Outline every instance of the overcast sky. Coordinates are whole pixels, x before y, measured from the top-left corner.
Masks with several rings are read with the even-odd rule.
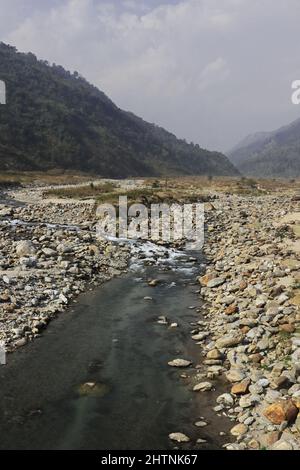
[[[116,1],[86,0],[0,0],[0,39],[15,46],[21,51],[32,51],[40,58],[63,65],[67,69],[78,71],[107,94],[121,108],[132,111],[147,120],[163,126],[177,135],[211,149],[227,150],[247,134],[258,131],[274,129],[299,117],[300,107],[291,103],[291,82],[300,78],[300,0],[120,0]]]

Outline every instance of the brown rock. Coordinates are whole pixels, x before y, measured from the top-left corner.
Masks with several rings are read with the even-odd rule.
[[[10,301],[10,297],[9,294],[4,292],[5,293],[0,294],[0,302],[8,302]]]
[[[290,301],[291,304],[296,306],[300,306],[300,293],[298,292]]]
[[[230,334],[224,335],[217,340],[215,344],[216,344],[216,347],[221,349],[223,348],[227,348],[235,346],[239,344],[243,341],[244,337],[241,333],[236,333],[234,334]]]
[[[227,315],[231,315],[237,312],[238,311],[238,307],[236,303],[234,303],[232,304],[225,309],[225,314]]]
[[[266,408],[264,412],[264,416],[271,422],[276,425],[280,425],[283,421],[287,421],[288,423],[293,422],[296,418],[298,413],[298,409],[291,400],[280,400],[277,402],[272,404]]]
[[[295,426],[298,432],[300,432],[300,414],[299,412],[297,418],[295,422]]]
[[[208,211],[212,211],[216,210],[213,204],[209,202],[208,202],[204,204],[205,210]]]
[[[279,330],[288,333],[293,333],[295,330],[295,326],[293,324],[289,323],[285,324],[280,325]]]
[[[293,401],[294,405],[296,406],[299,411],[300,409],[300,398],[294,398]]]
[[[283,292],[284,288],[280,286],[276,286],[278,287],[273,288],[270,293],[270,296],[273,297],[273,298],[278,296]]]
[[[245,327],[244,325],[241,329],[241,332],[246,335],[250,330],[250,327],[245,325]]]
[[[231,394],[238,395],[242,395],[247,393],[249,385],[250,385],[250,379],[246,379],[242,381],[233,385],[231,389]]]
[[[239,285],[239,289],[242,290],[246,289],[247,287],[247,282],[243,280],[242,280]]]
[[[273,380],[273,384],[274,388],[278,388],[278,389],[286,387],[290,385],[290,383],[289,378],[283,375],[277,377]]]
[[[8,313],[12,313],[16,309],[16,305],[12,303],[8,304],[6,304],[2,306],[3,310]]]
[[[199,283],[203,286],[206,287],[209,281],[210,281],[215,278],[216,278],[216,273],[209,273],[199,278],[198,279]]]
[[[217,360],[222,358],[222,354],[221,353],[218,349],[214,349],[208,352],[206,357],[208,358],[206,359],[210,359]]]
[[[280,362],[278,363],[276,363],[272,369],[272,375],[275,376],[279,377],[284,369],[284,364]]]
[[[279,431],[273,431],[262,435],[260,436],[259,441],[262,447],[267,448],[271,446],[280,439],[280,435]]]
[[[260,363],[262,361],[263,357],[260,353],[254,353],[249,356],[249,360],[250,358],[251,362],[256,363]]]
[[[255,439],[253,439],[248,442],[248,447],[249,449],[258,450],[260,449],[260,445],[258,441]]]
[[[234,436],[238,437],[243,435],[247,433],[248,429],[248,428],[245,424],[241,423],[236,425],[231,429],[230,433]]]
[[[279,439],[275,444],[274,443],[270,450],[275,451],[289,451],[294,450],[293,443],[288,440]]]
[[[100,252],[100,250],[98,246],[94,245],[90,245],[89,248],[89,252],[91,256],[99,256]]]

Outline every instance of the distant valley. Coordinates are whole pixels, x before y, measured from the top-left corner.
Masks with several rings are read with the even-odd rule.
[[[280,177],[295,178],[300,176],[300,118],[290,124],[272,132],[258,132],[247,137],[243,140],[228,153],[230,160],[234,163],[241,173],[249,176],[266,178],[275,177]]]

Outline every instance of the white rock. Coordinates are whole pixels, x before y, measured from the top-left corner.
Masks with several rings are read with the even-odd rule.
[[[212,383],[208,382],[201,382],[193,387],[193,391],[199,391],[201,392],[210,391],[213,387]]]
[[[260,400],[260,398],[258,395],[254,395],[248,394],[249,395],[242,396],[239,401],[239,406],[242,408],[248,408],[254,406],[254,404]]]
[[[194,423],[196,427],[200,427],[200,428],[208,426],[206,425],[208,424],[204,421],[198,421]]]
[[[197,439],[196,443],[199,444],[203,444],[208,442],[204,439],[198,438],[200,439]]]
[[[231,394],[227,393],[225,393],[221,395],[216,400],[218,404],[222,404],[228,406],[230,406],[234,404],[234,400]]]
[[[6,275],[5,274],[2,278],[5,284],[10,284],[10,278]]]
[[[56,251],[50,248],[43,248],[42,251],[45,256],[50,257],[55,256],[57,254]]]
[[[19,257],[28,257],[36,254],[36,251],[34,246],[32,242],[28,240],[22,240],[24,241],[19,241],[16,246],[16,252]]]
[[[200,341],[204,340],[208,335],[209,337],[209,333],[207,332],[201,332],[197,334],[192,336],[192,339],[196,341]]]
[[[259,295],[261,296],[258,296],[255,302],[255,306],[258,308],[261,308],[265,306],[267,302],[267,297],[263,295]]]
[[[282,305],[289,300],[289,298],[286,294],[282,294],[277,298],[277,302],[281,305]]]
[[[257,384],[262,387],[265,388],[270,384],[268,383],[270,383],[268,379],[264,378],[262,378],[258,380]]]
[[[279,440],[281,441],[277,441],[271,448],[273,450],[281,451],[285,450],[288,451],[293,450],[293,445],[287,441],[283,440]]]
[[[221,277],[217,278],[215,278],[211,280],[207,283],[207,287],[209,288],[213,288],[223,285],[225,283],[225,279]]]
[[[190,438],[184,434],[179,432],[175,432],[177,433],[173,433],[169,434],[169,439],[175,441],[179,443],[189,442],[190,440]]]
[[[68,304],[68,299],[65,295],[61,294],[59,295],[59,299],[62,303],[67,304]]]
[[[240,369],[236,368],[232,368],[225,374],[228,381],[232,383],[238,382],[242,381],[245,377],[245,373]]]
[[[179,358],[173,360],[168,362],[168,365],[172,367],[177,367],[182,368],[190,366],[192,363],[191,361]]]

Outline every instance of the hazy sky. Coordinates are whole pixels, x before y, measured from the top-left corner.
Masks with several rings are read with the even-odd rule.
[[[211,149],[227,150],[247,134],[257,131],[274,129],[300,116],[300,107],[291,103],[291,82],[300,78],[300,0],[120,0],[116,1],[86,0],[0,0],[0,40],[15,45],[20,51],[32,51],[39,57],[78,71],[112,98],[120,107],[134,112],[149,121],[163,126],[177,135]]]

